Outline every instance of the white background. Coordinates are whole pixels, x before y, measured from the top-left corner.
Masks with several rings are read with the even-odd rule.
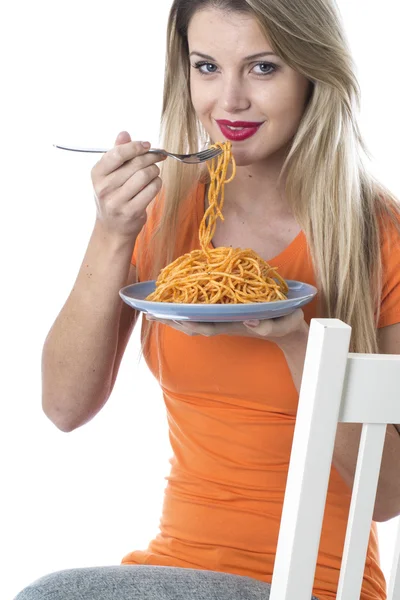
[[[72,287],[96,216],[89,172],[99,157],[54,150],[53,142],[92,146],[112,146],[119,131],[128,130],[134,139],[145,139],[157,145],[163,78],[165,29],[170,0],[116,0],[112,3],[96,0],[57,2],[42,0],[9,3],[0,16],[2,69],[0,160],[1,164],[1,327],[0,546],[1,598],[10,599],[26,584],[51,571],[73,567],[119,564],[122,556],[132,550],[144,548],[157,530],[170,453],[161,394],[143,362],[139,363],[138,330],[133,336],[125,356],[114,393],[105,408],[89,425],[67,435],[57,430],[41,412],[40,367],[41,350],[45,336]],[[399,160],[398,17],[396,0],[342,0],[340,4],[357,65],[363,94],[362,129],[373,157],[373,171],[384,183],[400,196]],[[380,526],[382,561],[387,574],[395,521]]]

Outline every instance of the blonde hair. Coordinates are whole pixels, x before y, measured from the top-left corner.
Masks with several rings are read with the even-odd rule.
[[[190,70],[187,35],[189,23],[195,12],[210,7],[249,14],[255,17],[273,48],[286,64],[312,81],[312,93],[282,170],[286,185],[285,192],[294,214],[306,235],[315,271],[320,298],[319,316],[340,319],[352,326],[351,350],[357,352],[377,352],[377,324],[381,299],[382,271],[380,254],[382,217],[388,216],[397,224],[396,216],[399,212],[396,198],[366,170],[362,158],[368,154],[355,117],[360,104],[360,92],[344,31],[334,0],[209,0],[175,0],[170,11],[167,34],[167,49],[162,121],[163,146],[178,153],[195,152],[209,141],[195,114],[191,101],[189,84]],[[174,259],[179,211],[191,188],[206,176],[204,170],[167,160],[162,167],[164,205],[162,217],[154,238],[152,277],[156,278],[161,268]],[[186,115],[186,123],[182,125],[182,115]]]

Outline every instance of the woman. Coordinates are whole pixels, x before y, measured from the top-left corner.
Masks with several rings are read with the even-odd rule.
[[[337,317],[352,325],[352,351],[400,353],[400,288],[399,209],[393,196],[368,174],[361,160],[363,145],[354,115],[360,93],[340,22],[331,0],[175,0],[171,9],[163,113],[164,147],[179,152],[193,152],[204,142],[230,139],[238,168],[235,180],[227,186],[223,223],[219,222],[212,245],[252,248],[286,277],[317,285],[320,299],[287,317],[270,321],[231,324],[143,323],[144,353],[149,366],[159,381],[164,394],[174,454],[159,533],[146,550],[133,552],[123,558],[123,566],[63,571],[42,578],[24,590],[16,599],[121,600],[157,599],[268,598],[310,319],[316,316]],[[97,201],[97,219],[75,286],[47,338],[43,354],[43,408],[48,417],[63,431],[71,431],[92,419],[109,398],[137,314],[119,301],[118,290],[128,283],[153,279],[170,260],[199,246],[198,229],[207,197],[207,181],[204,171],[167,160],[161,174],[155,163],[162,158],[146,152],[150,145],[132,142],[128,133],[121,132],[113,149],[94,166],[92,178]],[[338,432],[313,594],[320,600],[335,598],[360,429],[341,425]],[[400,513],[400,479],[397,472],[400,438],[395,425],[388,429],[374,519],[384,521]],[[372,527],[361,600],[385,599],[385,582],[379,566],[376,526]]]

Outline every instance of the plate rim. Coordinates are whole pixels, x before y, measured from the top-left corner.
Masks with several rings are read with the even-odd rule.
[[[227,308],[233,309],[235,307],[245,307],[249,306],[262,308],[266,309],[268,307],[280,306],[283,308],[289,303],[305,300],[310,298],[313,299],[318,293],[317,288],[311,284],[295,280],[286,279],[286,283],[290,286],[289,284],[298,284],[308,286],[312,291],[301,297],[283,300],[279,300],[270,302],[255,302],[232,304],[214,304],[192,303],[173,303],[150,301],[144,299],[132,298],[124,291],[136,285],[155,284],[157,280],[149,280],[135,283],[125,286],[119,290],[119,294],[123,300],[124,296],[130,300],[145,303],[149,308],[153,306],[158,308],[160,305],[167,306],[172,306],[177,310],[192,307],[198,309],[212,311],[222,311]]]

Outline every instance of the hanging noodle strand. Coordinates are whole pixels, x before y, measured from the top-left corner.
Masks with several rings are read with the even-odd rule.
[[[147,297],[148,301],[197,304],[241,304],[267,302],[286,299],[288,290],[287,282],[265,261],[252,250],[227,247],[213,248],[211,244],[216,228],[218,218],[224,220],[222,213],[224,202],[224,186],[234,179],[236,172],[236,165],[231,150],[231,142],[224,142],[211,146],[221,148],[224,152],[207,165],[210,176],[210,183],[208,193],[208,205],[199,228],[199,237],[201,248],[181,256],[162,270],[156,282],[156,290]],[[231,164],[232,170],[231,177],[227,177],[228,168]]]

